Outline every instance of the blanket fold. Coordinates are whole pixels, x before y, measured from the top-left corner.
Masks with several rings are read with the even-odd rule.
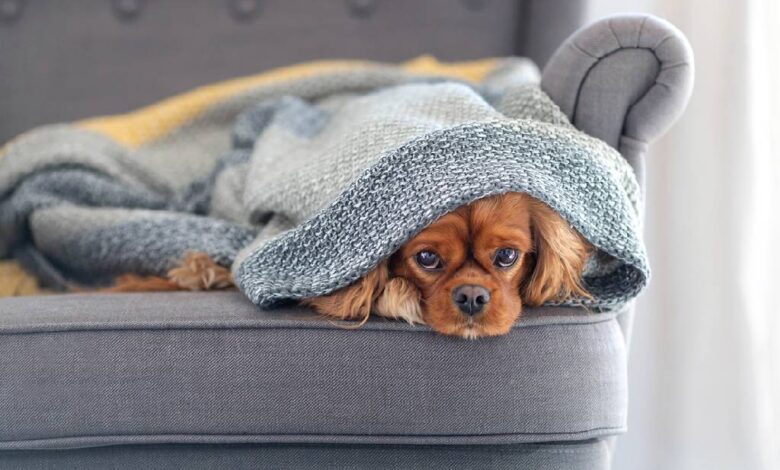
[[[101,125],[60,125],[41,128],[21,136],[6,147],[0,165],[0,258],[34,250],[37,272],[56,271],[68,282],[96,283],[125,272],[162,275],[190,251],[203,251],[232,269],[239,288],[256,304],[266,307],[293,300],[325,294],[357,280],[435,219],[463,204],[488,196],[511,191],[525,192],[547,203],[598,248],[583,274],[585,286],[594,298],[568,301],[606,310],[633,298],[646,284],[649,272],[638,221],[640,193],[631,168],[614,149],[574,128],[538,85],[538,73],[526,59],[498,60],[479,82],[468,82],[434,73],[413,73],[409,68],[368,64],[251,86],[211,103],[189,120],[134,148],[95,130]]]

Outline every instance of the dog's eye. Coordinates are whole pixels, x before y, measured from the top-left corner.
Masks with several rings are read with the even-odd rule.
[[[518,251],[514,249],[510,248],[501,248],[496,251],[494,259],[494,265],[498,267],[505,268],[510,267],[515,264],[518,258]]]
[[[425,250],[418,253],[415,258],[418,264],[424,269],[433,270],[441,268],[443,266],[440,257],[436,253],[432,251]]]

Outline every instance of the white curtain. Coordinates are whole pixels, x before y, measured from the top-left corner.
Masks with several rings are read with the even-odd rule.
[[[690,39],[695,54],[696,82],[689,108],[670,133],[652,147],[648,160],[648,193],[646,235],[653,271],[651,286],[639,301],[629,364],[630,388],[629,432],[618,441],[614,466],[615,470],[674,469],[780,469],[780,271],[780,42],[780,0],[590,0],[590,20],[618,12],[641,11],[664,17],[679,27]]]

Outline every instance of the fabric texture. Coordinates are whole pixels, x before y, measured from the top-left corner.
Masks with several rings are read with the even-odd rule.
[[[375,319],[360,329],[347,330],[303,308],[270,311],[258,309],[238,292],[189,293],[60,295],[3,299],[0,309],[0,450],[46,449],[138,444],[335,443],[446,445],[502,444],[583,440],[622,433],[626,426],[625,341],[613,312],[594,316],[580,309],[552,307],[529,310],[508,335],[468,342],[435,334],[428,327]]]
[[[371,62],[352,60],[324,60],[312,61],[207,85],[126,114],[93,118],[75,123],[76,127],[96,132],[125,147],[133,154],[133,149],[154,147],[154,142],[165,137],[169,137],[181,127],[197,127],[199,145],[205,145],[217,154],[227,151],[229,142],[224,137],[207,132],[199,118],[216,104],[259,87],[273,87],[286,81],[306,79],[319,74],[329,74],[371,65]],[[421,56],[400,65],[405,72],[412,75],[434,75],[472,82],[482,80],[496,65],[496,59],[486,59],[464,62],[446,63],[440,62],[430,56]],[[29,271],[46,263],[35,262],[26,264],[27,270],[23,269],[19,262],[14,258],[0,262],[0,280],[3,286],[0,290],[0,297],[41,294],[48,291],[39,287],[38,283]],[[39,278],[43,276],[50,285],[63,285],[68,282],[56,273],[44,268],[42,272],[36,269]],[[227,116],[238,114],[239,105],[225,111]],[[0,159],[5,152],[5,147],[0,149]],[[31,255],[36,259],[41,256]],[[184,154],[180,147],[179,153]]]
[[[601,19],[580,30],[565,41],[543,71],[543,89],[553,97],[564,113],[577,127],[617,148],[626,156],[631,145],[647,144],[658,138],[680,117],[692,93],[694,69],[693,53],[690,45],[682,32],[666,20],[646,14],[621,14]]]
[[[195,0],[182,3],[137,1],[113,4],[104,0],[78,0],[78,9],[66,2],[48,3],[39,10],[26,9],[29,2],[12,0],[22,7],[9,12],[0,35],[3,47],[0,94],[3,98],[3,118],[0,122],[0,143],[32,127],[134,109],[159,99],[207,83],[318,58],[360,58],[397,63],[423,51],[453,61],[517,54],[543,65],[563,40],[582,23],[586,0],[495,0],[452,5],[452,0],[394,0],[389,8],[375,2],[288,0],[269,6],[258,0],[244,2]],[[38,62],[46,64],[48,73],[42,73]],[[30,51],[34,50],[37,61],[30,61]],[[75,46],[88,43],[88,48]]]
[[[189,251],[205,251],[221,264],[231,265],[239,288],[261,307],[328,293],[358,279],[422,228],[456,207],[482,197],[509,191],[525,192],[549,204],[599,249],[584,272],[584,283],[594,299],[573,299],[569,303],[609,309],[630,299],[645,285],[649,272],[638,226],[639,190],[630,167],[613,148],[576,130],[538,86],[534,67],[523,59],[507,59],[498,63],[478,84],[448,80],[440,76],[418,76],[394,66],[363,66],[255,87],[217,102],[195,119],[133,152],[102,135],[65,125],[37,129],[11,143],[0,165],[1,222],[0,254],[15,254],[51,282],[91,281],[124,272],[163,274]],[[232,126],[232,147],[221,154],[214,143],[225,139]]]
[[[243,445],[146,445],[39,451],[0,451],[0,467],[18,470],[50,468],[87,470],[108,468],[119,470],[187,468],[192,470],[224,468],[253,470],[258,468],[293,469],[331,468],[360,470],[365,469],[407,469],[440,470],[487,468],[494,469],[575,470],[603,470],[609,468],[610,448],[604,438],[572,443],[522,444],[486,446],[398,446],[289,444]]]
[[[39,286],[36,278],[23,270],[19,264],[13,261],[6,260],[0,262],[0,297],[25,296],[34,295],[43,293],[43,291]]]

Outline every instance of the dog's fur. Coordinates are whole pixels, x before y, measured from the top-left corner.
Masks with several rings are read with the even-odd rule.
[[[581,283],[580,274],[592,248],[581,235],[545,204],[525,194],[510,193],[479,200],[447,214],[422,231],[388,259],[355,283],[325,296],[302,300],[323,315],[342,319],[366,321],[371,313],[414,323],[425,323],[437,332],[468,338],[506,334],[519,316],[523,305],[538,306],[550,301],[560,301],[575,296],[589,297]],[[171,270],[167,279],[124,276],[112,291],[123,291],[226,288],[232,285],[229,271],[201,253],[188,254],[181,267]],[[455,290],[463,286],[474,286],[489,294],[479,314],[465,314],[455,303]],[[499,267],[496,256],[502,248],[516,253],[514,264]],[[425,269],[417,258],[422,251],[440,261],[434,269]]]

